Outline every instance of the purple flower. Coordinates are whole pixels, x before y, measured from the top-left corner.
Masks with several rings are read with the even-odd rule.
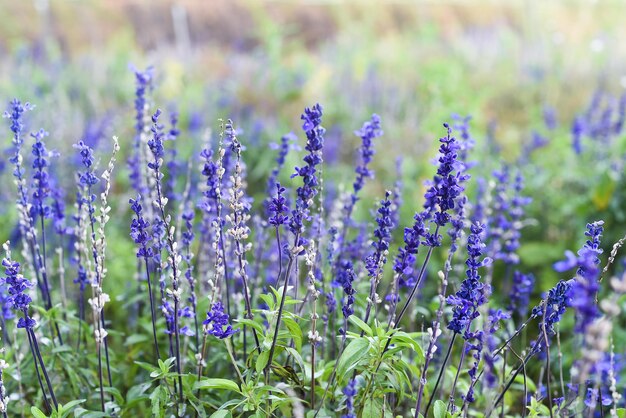
[[[481,259],[485,245],[483,244],[481,236],[484,228],[479,222],[471,226],[471,234],[468,238],[468,245],[467,243],[468,254],[466,276],[456,294],[448,297],[446,301],[448,304],[453,306],[453,317],[447,327],[453,332],[463,334],[466,340],[472,337],[468,330],[472,321],[479,316],[478,307],[485,303],[490,292],[490,287],[480,281],[481,277],[478,272],[479,267],[480,268],[488,265],[492,261],[488,258]]]
[[[300,168],[296,166],[295,171],[292,177],[298,176],[302,177],[303,185],[297,189],[296,207],[292,210],[292,214],[289,225],[290,231],[297,235],[302,234],[304,226],[303,221],[309,219],[309,207],[317,193],[318,179],[316,166],[322,163],[322,150],[324,143],[324,137],[325,129],[321,126],[322,108],[318,103],[311,108],[306,108],[300,119],[304,120],[303,127],[307,137],[307,143],[305,147],[308,153],[304,158],[305,166]]]
[[[533,308],[531,316],[536,317],[543,317],[539,325],[542,330],[545,325],[546,332],[550,335],[555,335],[554,325],[559,322],[562,316],[566,311],[567,307],[571,306],[570,289],[571,291],[572,281],[566,281],[560,280],[553,288],[549,290],[545,303],[545,310],[543,303]],[[540,349],[539,345],[535,344],[534,350],[536,351]]]
[[[378,215],[376,219],[377,225],[378,225],[374,232],[374,236],[375,238],[372,244],[374,251],[366,258],[365,263],[370,278],[375,279],[379,274],[380,265],[386,263],[386,253],[389,247],[389,241],[391,234],[391,228],[393,228],[393,224],[391,218],[391,202],[389,198],[392,192],[387,191],[385,195],[385,199],[381,200],[379,209],[377,211]]]
[[[272,191],[277,183],[279,173],[284,165],[288,154],[290,150],[296,147],[292,144],[297,140],[297,136],[291,132],[281,137],[281,142],[279,146],[278,144],[279,153],[276,159],[276,165],[268,178],[267,187],[268,194],[271,195]],[[276,144],[270,144],[271,146]]]
[[[29,307],[32,300],[27,291],[32,287],[32,283],[20,273],[20,264],[8,258],[4,258],[1,263],[4,268],[5,277],[0,278],[0,284],[6,284],[8,287],[8,294],[7,303],[16,311],[24,314],[18,321],[17,327],[31,329],[36,325],[36,321],[29,316]]]
[[[425,200],[424,207],[430,214],[434,214],[434,220],[437,225],[444,226],[450,221],[450,216],[449,211],[455,208],[455,202],[457,198],[465,189],[459,184],[468,178],[467,175],[458,172],[454,175],[454,171],[458,168],[458,155],[459,145],[451,135],[452,131],[448,124],[445,122],[443,126],[447,129],[447,136],[440,138],[441,145],[439,149],[440,155],[438,159],[438,167],[437,172],[429,186],[430,186],[425,195]],[[430,237],[429,244],[436,246],[442,245],[440,237]]]
[[[272,197],[268,205],[268,209],[271,215],[268,220],[268,223],[277,227],[284,224],[288,221],[288,215],[287,217],[288,208],[286,203],[286,199],[283,195],[286,189],[277,181],[276,185],[276,195]]]
[[[578,116],[573,121],[571,130],[572,134],[572,146],[576,154],[578,155],[582,153],[582,139],[584,131],[584,122],[582,117]]]
[[[513,275],[513,283],[510,295],[509,294],[510,300],[508,308],[511,313],[516,312],[520,318],[524,318],[527,314],[530,297],[534,287],[535,279],[532,273],[524,274],[516,270]]]
[[[354,280],[356,279],[356,275],[353,269],[353,264],[349,261],[343,261],[338,274],[340,283],[343,288],[345,296],[342,311],[345,319],[354,313],[354,309],[355,295],[356,291],[354,287]]]
[[[341,415],[341,418],[356,418],[354,407],[354,397],[357,395],[358,391],[356,387],[356,380],[351,378],[348,384],[342,391],[346,398],[346,414]]]
[[[587,224],[587,230],[584,234],[589,238],[578,252],[577,256],[570,252],[566,252],[566,260],[555,263],[554,267],[557,271],[562,272],[577,267],[577,278],[572,281],[570,297],[571,297],[571,306],[575,308],[577,314],[575,330],[579,332],[584,333],[586,329],[594,320],[600,316],[600,312],[596,302],[596,296],[599,290],[598,278],[600,274],[600,270],[599,266],[600,262],[599,256],[603,251],[600,245],[600,241],[603,231],[603,221],[598,221]]]
[[[353,193],[351,196],[351,207],[355,204],[358,199],[358,192],[362,189],[366,179],[374,176],[373,170],[369,169],[369,165],[375,152],[372,143],[375,138],[382,136],[383,132],[380,125],[380,117],[374,113],[370,120],[365,122],[360,130],[354,131],[355,135],[361,137],[362,143],[359,152],[361,159],[361,163],[356,168],[356,179],[353,185]]]
[[[80,185],[88,188],[98,183],[98,178],[93,172],[93,166],[94,162],[93,149],[87,145],[82,141],[80,141],[72,147],[78,149],[81,156],[81,161],[86,170],[85,172],[78,172]]]
[[[135,213],[136,217],[132,219],[130,227],[130,235],[134,242],[139,245],[139,248],[136,255],[143,258],[152,258],[154,254],[152,250],[148,245],[150,240],[150,236],[148,231],[150,224],[142,215],[141,196],[138,195],[136,199],[129,199],[132,211]]]
[[[417,213],[414,217],[415,222],[411,228],[404,228],[404,241],[405,245],[398,250],[398,254],[394,261],[394,271],[401,276],[400,281],[400,285],[406,285],[403,276],[410,276],[413,270],[413,267],[419,248],[428,232],[428,228],[425,224],[425,213]]]
[[[557,125],[557,117],[555,108],[551,106],[544,106],[543,112],[543,116],[544,122],[546,126],[549,130],[553,130],[556,129]]]
[[[49,164],[48,160],[49,154],[43,141],[44,137],[49,134],[42,129],[34,133],[30,133],[35,142],[32,147],[32,153],[33,157],[32,167],[34,171],[33,178],[31,186],[33,190],[32,195],[33,201],[33,205],[31,209],[31,217],[39,216],[42,218],[48,218],[50,215],[50,206],[46,203],[46,199],[50,196],[50,183],[47,168]]]
[[[207,319],[203,323],[205,326],[205,332],[221,339],[227,338],[239,331],[233,329],[229,322],[229,316],[225,313],[221,302],[218,301],[213,304],[211,310],[207,314]]]

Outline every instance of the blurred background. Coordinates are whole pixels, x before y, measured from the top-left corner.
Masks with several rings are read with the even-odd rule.
[[[533,197],[521,252],[524,267],[539,270],[548,288],[556,280],[550,266],[569,248],[578,248],[585,222],[600,218],[607,220],[607,246],[626,231],[623,184],[624,143],[622,129],[626,100],[622,95],[626,84],[626,9],[622,1],[263,1],[255,0],[167,1],[108,0],[72,1],[0,1],[0,99],[6,103],[14,96],[37,104],[37,111],[30,114],[29,124],[51,131],[50,144],[64,155],[72,155],[71,144],[82,138],[108,156],[111,134],[119,135],[124,154],[134,134],[134,70],[155,66],[154,105],[179,112],[182,131],[179,152],[194,161],[207,130],[216,130],[218,117],[234,118],[248,151],[250,192],[260,203],[276,152],[267,146],[289,131],[299,132],[301,109],[320,101],[325,109],[327,175],[351,185],[358,138],[353,133],[374,111],[382,116],[384,132],[373,164],[378,178],[364,190],[364,202],[373,202],[397,180],[396,157],[403,157],[401,170],[406,188],[401,218],[407,223],[422,203],[423,180],[433,176],[432,157],[436,154],[437,138],[445,133],[440,125],[454,114],[471,117],[470,132],[476,143],[474,176],[488,178],[504,162],[520,167],[526,175],[526,194]],[[130,194],[123,163],[113,193]],[[133,248],[129,239],[121,239],[113,253]],[[3,224],[14,223],[14,213],[3,207]],[[584,122],[584,132],[576,140],[576,120]],[[9,148],[9,130],[4,129],[2,147]],[[125,216],[128,207],[121,203],[112,209]],[[370,207],[364,204],[359,217],[368,218]],[[120,225],[118,235],[127,237],[126,224]],[[293,154],[288,166],[296,164],[299,157]],[[12,188],[3,186],[3,194],[12,193]]]

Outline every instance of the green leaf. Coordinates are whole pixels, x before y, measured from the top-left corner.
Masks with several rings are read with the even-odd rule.
[[[299,351],[291,347],[285,347],[285,350],[293,356],[296,362],[300,367],[303,373],[305,373],[305,367],[304,362]]]
[[[209,417],[212,418],[228,418],[232,417],[232,415],[230,411],[226,410],[218,410]]]
[[[80,404],[86,401],[85,399],[81,399],[79,400],[75,400],[71,401],[66,404],[61,406],[60,404],[59,409],[60,411],[62,407],[61,418],[64,418],[68,416],[72,410]]]
[[[442,401],[440,400],[436,400],[434,406],[434,417],[437,418],[446,418],[446,412],[447,408],[446,404]]]
[[[365,401],[363,409],[362,418],[379,418],[383,417],[385,412],[383,403],[381,399],[370,396],[365,399]]]
[[[626,418],[626,409],[622,408],[618,408],[616,411],[618,418]]]
[[[256,372],[260,374],[266,366],[269,359],[269,351],[262,351],[257,358],[255,366]]]
[[[31,412],[35,418],[48,418],[43,412],[36,407],[34,406],[31,407]]]
[[[301,351],[302,345],[303,336],[302,331],[299,325],[292,318],[284,316],[283,320],[285,324],[288,329],[291,336],[293,338],[295,347],[297,351]]]
[[[349,318],[350,321],[360,329],[365,332],[366,335],[371,336],[373,335],[372,329],[368,325],[355,315],[351,315]]]
[[[253,320],[241,318],[242,319],[236,319],[235,321],[240,324],[251,326],[253,328],[262,335],[263,335],[265,330],[263,329],[262,325],[257,322],[253,321]]]
[[[203,379],[199,381],[194,384],[193,390],[214,389],[223,389],[239,393],[241,393],[239,387],[236,383],[232,381],[227,379],[213,378]]]
[[[417,354],[419,360],[424,360],[424,355],[423,350],[420,344],[416,340],[412,338],[406,332],[398,331],[392,338],[392,344],[403,347],[408,347],[414,350]]]
[[[337,372],[337,376],[342,377],[357,366],[360,360],[365,356],[369,349],[369,342],[364,338],[358,338],[353,340],[352,340],[341,355],[338,361]]]

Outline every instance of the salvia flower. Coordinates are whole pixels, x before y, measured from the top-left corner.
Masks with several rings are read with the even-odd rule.
[[[275,186],[276,188],[276,195],[272,197],[269,203],[268,208],[271,215],[268,220],[268,223],[276,227],[284,224],[289,220],[287,215],[288,211],[287,201],[284,195],[286,190],[278,181]]]
[[[454,173],[458,166],[458,154],[459,146],[452,134],[452,130],[448,124],[444,123],[447,133],[445,137],[440,138],[441,145],[439,149],[440,155],[438,159],[438,165],[437,172],[425,195],[425,201],[424,206],[430,214],[434,214],[435,223],[440,226],[445,226],[450,220],[450,214],[447,212],[454,209],[456,199],[464,190],[460,183],[466,175],[459,173]],[[440,245],[440,239],[435,238],[432,243],[436,243]]]
[[[469,237],[467,246],[468,254],[466,276],[456,294],[447,298],[447,303],[453,306],[453,317],[447,327],[453,332],[461,334],[465,333],[464,337],[467,336],[467,331],[472,321],[479,316],[478,307],[482,305],[487,301],[487,297],[490,292],[489,286],[480,281],[481,277],[478,272],[479,268],[489,265],[491,261],[489,258],[482,258],[482,256],[485,245],[482,241],[483,225],[476,223],[471,226],[471,233]]]
[[[535,281],[534,275],[532,273],[524,274],[516,270],[513,275],[513,282],[511,291],[509,297],[509,303],[508,310],[513,313],[514,312],[518,314],[520,318],[524,318],[527,314],[530,297],[534,287]]]
[[[599,266],[600,262],[599,256],[603,251],[600,245],[600,240],[603,230],[603,221],[598,221],[587,224],[587,230],[585,234],[588,238],[587,240],[576,256],[569,252],[566,253],[566,260],[554,264],[554,269],[561,272],[572,268],[577,267],[577,276],[571,286],[571,304],[575,309],[577,313],[575,330],[579,332],[584,332],[591,323],[601,315],[595,299],[599,289],[598,279],[600,272]]]
[[[351,196],[351,207],[358,199],[358,193],[363,187],[366,179],[374,177],[374,173],[369,167],[369,165],[375,152],[373,148],[373,140],[378,137],[382,136],[383,132],[380,123],[381,121],[379,115],[373,114],[370,120],[365,122],[360,130],[353,132],[362,139],[362,143],[359,151],[361,162],[356,168],[356,178],[353,184],[353,193]]]
[[[21,268],[20,263],[11,259],[9,248],[9,244],[5,242],[4,247],[7,255],[2,261],[5,276],[1,278],[1,283],[7,285],[9,295],[8,302],[14,311],[24,314],[18,319],[17,327],[20,328],[32,329],[36,324],[35,320],[29,316],[29,308],[32,300],[28,293],[33,284],[20,273]]]
[[[205,327],[205,332],[220,339],[224,339],[229,337],[236,333],[239,330],[234,330],[229,323],[229,316],[224,312],[224,308],[221,302],[218,301],[213,304],[211,310],[207,312],[207,317],[203,324]]]
[[[351,261],[345,261],[340,270],[341,272],[342,281],[341,284],[343,288],[345,296],[343,305],[342,310],[343,314],[346,319],[354,313],[355,296],[356,291],[354,287],[354,281],[356,277]]]
[[[132,219],[130,227],[130,236],[139,247],[137,253],[137,257],[148,258],[148,259],[153,257],[153,253],[152,249],[149,245],[151,237],[149,231],[150,223],[143,217],[142,213],[141,196],[137,196],[137,199],[129,199],[132,211],[135,213],[136,217]]]
[[[398,254],[394,261],[394,272],[400,276],[400,285],[406,285],[404,277],[411,275],[415,261],[420,245],[424,242],[424,238],[428,235],[428,228],[426,225],[426,213],[417,213],[414,217],[414,223],[412,227],[408,227],[404,229],[404,246],[398,249]]]
[[[47,219],[50,215],[50,206],[45,202],[50,195],[50,183],[49,174],[47,170],[49,163],[49,154],[43,141],[43,139],[49,134],[42,129],[36,132],[30,134],[35,141],[32,147],[33,163],[32,161],[33,175],[32,184],[31,186],[33,190],[32,195],[32,201],[33,205],[31,211],[31,217],[39,216]]]
[[[301,118],[304,122],[302,127],[306,134],[307,138],[307,142],[305,148],[308,153],[304,158],[305,166],[300,168],[296,166],[295,171],[292,177],[298,176],[302,178],[303,182],[302,186],[298,187],[297,192],[296,207],[292,210],[292,214],[289,225],[290,231],[297,235],[302,234],[304,227],[303,222],[309,219],[309,208],[318,190],[319,181],[316,167],[322,163],[322,151],[324,143],[324,137],[325,129],[321,126],[322,110],[321,105],[317,104],[311,108],[306,108]]]
[[[346,413],[341,416],[341,418],[356,418],[354,407],[354,399],[358,392],[356,385],[356,380],[351,378],[348,384],[342,391],[346,398]]]
[[[270,144],[270,147],[279,149],[278,157],[277,155],[276,160],[276,166],[272,170],[268,178],[267,187],[268,194],[272,195],[271,194],[277,182],[279,174],[285,163],[289,151],[296,148],[294,144],[298,137],[293,133],[291,132],[281,137],[281,144]]]
[[[381,200],[379,209],[377,211],[378,215],[376,218],[377,227],[374,232],[374,241],[371,243],[375,250],[365,259],[366,268],[370,277],[375,278],[380,274],[381,267],[386,261],[386,257],[389,247],[389,240],[391,236],[391,229],[394,227],[391,219],[391,207],[392,203],[390,199],[391,192],[387,191],[385,195],[385,199]]]
[[[548,335],[555,335],[554,325],[558,323],[568,307],[571,306],[571,301],[570,292],[572,285],[572,281],[565,281],[561,280],[551,289],[549,291],[544,303],[542,303],[534,307],[531,315],[534,317],[542,317],[540,324],[540,329],[545,328]],[[539,349],[541,345],[535,344],[535,350]]]

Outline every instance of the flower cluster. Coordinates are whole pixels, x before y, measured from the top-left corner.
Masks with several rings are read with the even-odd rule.
[[[224,312],[224,308],[221,302],[218,301],[213,304],[210,311],[207,312],[207,317],[203,324],[205,327],[205,332],[218,338],[223,339],[227,338],[238,332],[238,330],[234,330],[229,323],[229,316]]]
[[[600,261],[599,256],[603,251],[600,245],[600,240],[603,230],[603,221],[597,221],[592,223],[587,224],[587,230],[584,234],[589,238],[578,252],[577,256],[570,252],[566,253],[566,260],[555,263],[554,267],[557,271],[562,272],[577,267],[577,276],[571,285],[571,304],[577,311],[576,331],[583,333],[586,329],[594,320],[601,315],[596,302],[596,298],[599,288],[598,278],[600,273],[599,265]]]
[[[458,164],[457,153],[459,146],[452,134],[452,130],[446,122],[444,125],[447,131],[447,136],[440,138],[441,145],[439,149],[440,155],[438,159],[438,165],[437,172],[425,195],[425,201],[424,206],[429,213],[434,215],[435,223],[440,226],[445,226],[450,220],[450,216],[449,211],[455,208],[455,202],[457,198],[464,190],[460,183],[465,180],[467,175],[459,173],[453,174]],[[433,244],[440,245],[440,240],[434,236]]]
[[[8,288],[8,295],[7,302],[15,311],[24,314],[18,319],[17,327],[20,328],[32,329],[36,324],[35,320],[29,316],[29,308],[32,300],[28,293],[29,289],[33,286],[31,282],[23,276],[20,272],[21,267],[19,262],[12,260],[8,242],[2,245],[6,253],[6,257],[1,262],[4,269],[5,276],[0,279],[0,284],[6,284]]]
[[[304,158],[305,166],[300,168],[296,166],[295,171],[291,178],[298,176],[302,177],[303,185],[299,187],[296,192],[297,195],[296,206],[292,211],[289,228],[292,233],[298,235],[302,233],[304,227],[303,222],[309,218],[309,207],[312,203],[314,197],[317,193],[317,188],[319,184],[316,167],[322,163],[322,151],[324,143],[324,136],[325,130],[321,125],[321,120],[323,112],[321,105],[317,104],[310,108],[306,108],[301,118],[304,122],[302,128],[305,132],[307,137],[307,142],[305,148],[308,153]]]
[[[383,132],[380,125],[381,121],[379,115],[373,114],[370,120],[365,122],[360,130],[355,131],[354,133],[361,138],[362,142],[359,152],[361,158],[361,162],[355,169],[357,176],[353,184],[353,193],[351,196],[351,205],[353,206],[358,199],[358,192],[364,187],[365,179],[373,177],[374,173],[369,167],[369,165],[375,152],[373,148],[373,140],[378,137],[382,136]]]
[[[481,277],[478,272],[479,268],[486,266],[492,261],[488,258],[481,259],[484,247],[481,236],[485,227],[479,223],[471,225],[471,234],[468,238],[468,245],[467,243],[468,254],[466,276],[456,294],[452,295],[447,298],[447,303],[453,306],[453,317],[447,327],[455,333],[466,334],[472,321],[479,316],[478,307],[485,303],[490,292],[490,287],[480,281]]]
[[[345,295],[344,301],[342,309],[343,315],[346,319],[354,313],[355,296],[356,291],[354,287],[354,281],[356,277],[351,261],[344,261],[341,269],[342,285]]]
[[[370,277],[375,278],[380,274],[381,266],[385,264],[386,260],[386,255],[389,248],[389,240],[391,236],[391,229],[394,227],[391,219],[391,207],[392,203],[390,199],[391,191],[386,191],[384,200],[381,200],[379,209],[377,211],[378,215],[376,218],[377,227],[374,232],[375,240],[371,243],[374,248],[373,253],[368,256],[365,261],[366,268]]]
[[[517,313],[521,319],[525,317],[528,311],[529,300],[534,287],[535,281],[534,275],[532,273],[524,274],[516,270],[513,275],[513,282],[510,294],[510,301],[507,309],[512,313]]]
[[[33,190],[32,194],[33,204],[31,211],[31,217],[39,216],[47,219],[50,215],[50,206],[46,203],[46,199],[50,196],[50,181],[47,169],[49,165],[48,159],[49,155],[43,140],[48,133],[42,129],[30,135],[35,141],[32,147],[32,153],[33,157],[32,168],[34,168],[32,186]]]
[[[148,246],[151,238],[148,231],[151,224],[143,217],[142,213],[141,196],[137,195],[136,199],[129,199],[131,210],[135,213],[136,217],[132,219],[130,227],[130,235],[134,242],[140,246],[137,252],[137,257],[140,257],[148,259],[153,257],[153,253],[152,248]]]
[[[276,186],[276,195],[272,197],[269,203],[268,208],[271,215],[268,220],[268,223],[276,227],[285,224],[288,220],[288,216],[285,214],[288,212],[287,201],[284,195],[286,190],[278,181],[275,186]]]
[[[358,392],[356,385],[356,380],[351,378],[348,384],[342,391],[346,398],[346,413],[341,416],[341,418],[356,418],[354,407],[354,399]]]

